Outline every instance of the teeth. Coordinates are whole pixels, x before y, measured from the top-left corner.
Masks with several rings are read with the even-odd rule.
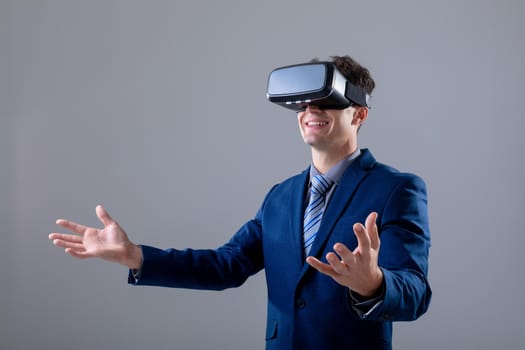
[[[323,126],[329,124],[326,122],[307,122],[306,124],[309,126]]]

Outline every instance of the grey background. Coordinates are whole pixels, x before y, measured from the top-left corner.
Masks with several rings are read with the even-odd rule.
[[[525,44],[525,1],[258,1],[59,1],[1,0],[0,5],[0,164],[1,279],[0,286],[0,349],[140,349],[263,349],[266,299],[263,273],[254,276],[241,288],[218,292],[196,291],[127,286],[127,269],[99,261],[77,261],[49,243],[47,234],[57,230],[54,221],[60,216],[99,227],[93,208],[100,203],[125,227],[133,241],[164,247],[214,247],[226,241],[241,224],[253,216],[268,189],[277,182],[306,168],[310,153],[299,137],[295,115],[265,101],[266,75],[276,66],[349,53],[370,69],[378,85],[369,119],[360,134],[360,147],[370,147],[377,159],[422,176],[428,184],[433,242],[429,277],[435,294],[429,312],[416,322],[395,324],[394,345],[396,349],[470,349],[525,348],[522,250],[523,246],[524,148]],[[215,199],[227,196],[229,205],[217,205]]]

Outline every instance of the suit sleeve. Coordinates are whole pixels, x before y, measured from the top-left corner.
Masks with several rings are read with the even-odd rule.
[[[260,211],[254,219],[244,224],[234,236],[224,245],[216,249],[169,249],[163,250],[148,246],[142,246],[143,254],[143,262],[139,278],[135,278],[133,271],[129,271],[128,283],[136,285],[144,285],[168,287],[213,290],[220,290],[240,286],[249,277],[263,268],[263,261],[261,243]]]
[[[378,221],[381,243],[379,255],[379,265],[384,273],[384,298],[382,304],[367,316],[368,319],[374,319],[384,321],[408,321],[418,319],[428,308],[432,293],[427,279],[428,269],[428,258],[430,243],[430,236],[428,218],[426,186],[421,178],[411,175],[406,175],[394,188],[382,212]]]

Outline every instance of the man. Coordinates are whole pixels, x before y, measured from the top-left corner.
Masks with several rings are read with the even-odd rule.
[[[311,68],[322,69],[324,79],[334,79],[340,72],[346,81],[346,88],[333,88],[319,100],[309,99],[283,102],[283,106],[296,110],[299,127],[304,142],[311,147],[312,163],[307,170],[273,187],[267,195],[254,219],[248,222],[224,245],[216,249],[161,250],[153,247],[135,245],[115,220],[100,205],[95,210],[103,225],[103,229],[90,228],[67,220],[57,220],[57,224],[73,232],[69,234],[51,233],[50,239],[72,256],[79,258],[97,257],[130,267],[129,280],[130,284],[218,290],[241,285],[248,277],[265,268],[268,290],[268,307],[266,337],[266,349],[391,349],[393,321],[414,320],[427,310],[431,296],[427,275],[430,240],[425,184],[418,176],[398,171],[376,161],[369,150],[357,148],[358,130],[368,117],[368,97],[376,86],[368,70],[348,56],[335,56],[331,63],[308,64],[285,70],[283,74],[313,74]],[[335,102],[331,100],[339,90],[341,99]]]

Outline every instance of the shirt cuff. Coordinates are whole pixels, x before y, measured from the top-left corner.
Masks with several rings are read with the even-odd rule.
[[[135,283],[138,283],[139,279],[140,279],[142,271],[141,269],[131,269],[130,272],[133,278]]]
[[[142,265],[141,268],[137,269],[130,269],[130,274],[133,278],[134,279],[134,283],[137,284],[141,276],[142,272]],[[142,259],[144,259],[144,253],[142,252]],[[142,249],[141,250],[144,248],[141,246],[138,246]]]
[[[363,318],[367,318],[370,314],[382,304],[384,299],[385,293],[384,283],[380,294],[371,298],[365,298],[349,290],[350,300],[351,306],[356,313],[357,313],[359,317]]]

